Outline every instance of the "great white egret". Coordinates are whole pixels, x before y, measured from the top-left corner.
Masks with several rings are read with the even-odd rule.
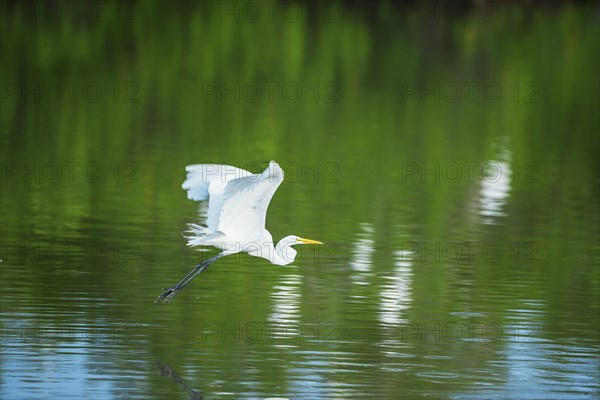
[[[278,187],[284,179],[284,172],[276,162],[271,161],[268,167],[260,174],[253,174],[245,170],[228,165],[210,164],[195,164],[186,167],[187,177],[181,187],[186,190],[189,199],[197,201],[209,200],[206,227],[191,223],[187,232],[188,246],[214,246],[222,251],[215,256],[197,264],[180,282],[163,292],[155,301],[169,302],[194,278],[215,261],[224,256],[241,252],[245,252],[253,256],[264,258],[277,265],[287,265],[294,261],[298,252],[290,246],[302,244],[322,244],[321,242],[292,235],[284,237],[275,246],[271,234],[265,228],[266,213],[269,203]]]

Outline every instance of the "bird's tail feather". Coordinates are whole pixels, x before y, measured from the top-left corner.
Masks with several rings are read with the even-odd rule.
[[[182,232],[182,236],[187,239],[187,245],[191,247],[205,244],[205,242],[211,241],[218,237],[222,235],[222,233],[213,231],[204,226],[192,223],[188,224],[188,230]]]

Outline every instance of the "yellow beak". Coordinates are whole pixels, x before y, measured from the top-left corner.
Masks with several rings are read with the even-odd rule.
[[[322,242],[310,239],[300,238],[298,238],[297,241],[304,244],[323,244]]]

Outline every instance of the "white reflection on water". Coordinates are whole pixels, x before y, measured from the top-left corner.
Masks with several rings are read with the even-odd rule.
[[[385,283],[381,292],[381,298],[379,318],[382,323],[389,324],[398,324],[409,323],[406,319],[402,317],[403,312],[409,307],[412,301],[412,280],[413,276],[412,267],[412,260],[414,252],[406,250],[399,250],[394,253],[395,257],[395,267],[392,274],[384,277],[389,281]]]
[[[374,229],[371,223],[361,223],[359,232],[352,251],[353,256],[351,261],[350,266],[354,272],[352,275],[352,279],[355,284],[368,285],[369,283],[367,279],[371,274],[372,264],[372,258],[374,251]]]
[[[274,288],[272,296],[273,301],[272,310],[268,318],[269,321],[274,323],[285,324],[298,323],[300,319],[301,287],[301,276],[294,274],[281,276],[278,283]]]
[[[487,224],[495,224],[494,218],[505,216],[503,209],[507,201],[511,189],[512,171],[510,164],[511,162],[511,151],[503,144],[497,144],[498,149],[496,153],[496,159],[489,160],[484,165],[484,171],[486,175],[482,180],[480,192],[479,213],[482,217],[482,223]]]

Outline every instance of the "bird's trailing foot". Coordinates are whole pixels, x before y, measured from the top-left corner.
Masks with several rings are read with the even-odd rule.
[[[180,285],[176,285],[168,289],[163,289],[164,291],[162,294],[157,297],[154,301],[154,303],[159,303],[157,302],[163,301],[163,303],[168,303],[173,300],[173,299],[179,292],[179,291],[183,288],[178,286]]]
[[[196,265],[180,282],[168,289],[162,289],[165,291],[155,299],[154,303],[157,303],[161,301],[165,303],[172,301],[175,296],[193,279],[208,267],[212,263],[221,257],[226,253],[222,252],[211,258],[201,262]]]

